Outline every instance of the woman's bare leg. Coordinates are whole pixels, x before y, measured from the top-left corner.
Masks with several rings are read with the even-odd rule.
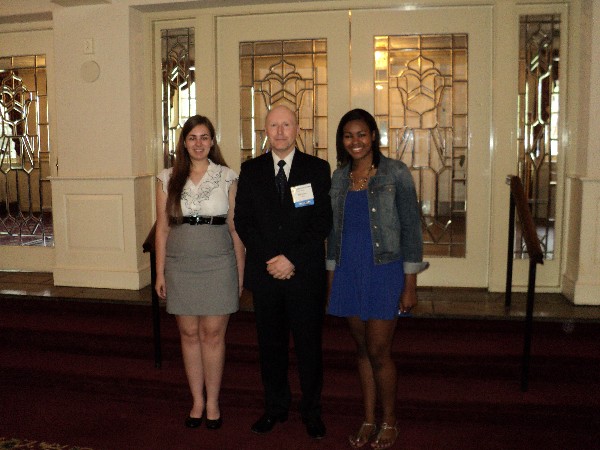
[[[204,380],[206,391],[206,418],[210,420],[215,420],[220,418],[219,396],[225,359],[225,336],[229,318],[229,314],[220,316],[203,316],[200,321],[200,340],[202,352],[202,363],[204,370]]]
[[[391,354],[393,340],[397,319],[392,320],[369,320],[366,325],[366,334],[367,351],[373,372],[377,394],[382,410],[382,424],[388,425],[379,432],[378,439],[372,444],[375,448],[387,448],[395,443],[397,436],[396,422],[397,378],[397,370]]]
[[[179,329],[184,367],[193,400],[193,405],[188,416],[195,418],[200,418],[203,414],[205,405],[203,389],[204,387],[204,380],[203,359],[200,336],[200,317],[196,316],[177,316],[177,321]]]
[[[375,425],[376,421],[375,413],[376,405],[376,384],[367,349],[366,334],[366,323],[357,317],[349,317],[347,320],[350,328],[351,334],[356,344],[357,352],[357,363],[359,376],[363,398],[364,418],[363,423],[355,435],[349,437],[351,445],[355,447],[361,447],[367,443],[377,428],[368,424]]]

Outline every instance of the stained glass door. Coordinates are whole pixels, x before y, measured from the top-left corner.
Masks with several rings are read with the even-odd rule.
[[[491,33],[491,15],[488,7],[472,7],[467,10],[462,8],[443,8],[412,11],[353,11],[352,16],[352,106],[374,111],[382,136],[381,149],[386,156],[403,161],[411,169],[419,197],[426,257],[431,263],[431,268],[420,276],[419,284],[434,286],[488,287],[490,199]]]

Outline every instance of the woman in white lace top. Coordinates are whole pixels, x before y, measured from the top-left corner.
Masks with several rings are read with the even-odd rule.
[[[220,428],[222,419],[219,403],[219,394],[225,357],[225,334],[230,314],[238,310],[244,269],[244,248],[233,226],[234,201],[237,185],[237,174],[227,166],[215,141],[215,130],[208,118],[197,115],[192,117],[184,124],[177,146],[174,166],[161,172],[158,176],[156,195],[157,220],[156,231],[156,290],[159,296],[167,301],[167,312],[176,316],[180,334],[184,365],[193,400],[193,405],[185,421],[186,427],[195,428],[201,425],[203,418],[208,429]]]

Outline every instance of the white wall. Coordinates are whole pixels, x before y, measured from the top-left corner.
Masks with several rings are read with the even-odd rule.
[[[365,2],[356,0],[280,3],[275,2],[136,0],[97,1],[95,5],[65,6],[70,1],[30,0],[0,0],[0,50],[17,53],[49,53],[48,87],[53,97],[51,106],[52,158],[58,161],[58,172],[53,173],[53,203],[56,225],[56,245],[54,249],[0,249],[0,269],[53,270],[57,284],[136,289],[149,282],[149,260],[141,251],[141,245],[153,221],[153,175],[157,150],[153,104],[156,88],[153,84],[151,20],[200,17],[195,8],[203,7],[201,23],[211,23],[213,15],[366,7]],[[566,158],[564,232],[561,289],[576,303],[599,303],[600,265],[600,130],[595,123],[600,114],[600,1],[574,0],[564,2],[492,0],[414,0],[411,7],[488,4],[494,6],[494,29],[507,31],[506,24],[518,8],[554,4],[567,6],[569,12],[568,61],[568,98],[562,147]],[[497,115],[514,106],[514,101],[501,93],[514,87],[501,78],[502,71],[497,68],[511,57],[494,39],[493,130],[490,146],[494,184],[513,168],[512,162],[497,158],[498,146],[513,145],[514,124],[495,121]],[[505,239],[504,217],[492,219],[490,246]],[[507,195],[500,187],[491,194],[492,209],[499,212],[507,203]],[[98,80],[90,82],[81,77],[91,60],[100,68]],[[404,3],[390,0],[372,0],[367,7],[404,7]],[[501,286],[504,274],[501,269],[490,273],[490,285]],[[501,250],[492,250],[491,261],[505,258]],[[84,41],[93,41],[93,53],[84,53]],[[211,35],[207,41],[214,50],[218,36]],[[514,64],[508,63],[502,70],[511,71]]]

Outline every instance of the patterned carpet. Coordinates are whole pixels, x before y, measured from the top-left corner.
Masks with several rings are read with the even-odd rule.
[[[32,440],[0,437],[0,450],[19,450],[23,449],[32,450],[94,450],[89,447],[83,447],[66,445]]]

